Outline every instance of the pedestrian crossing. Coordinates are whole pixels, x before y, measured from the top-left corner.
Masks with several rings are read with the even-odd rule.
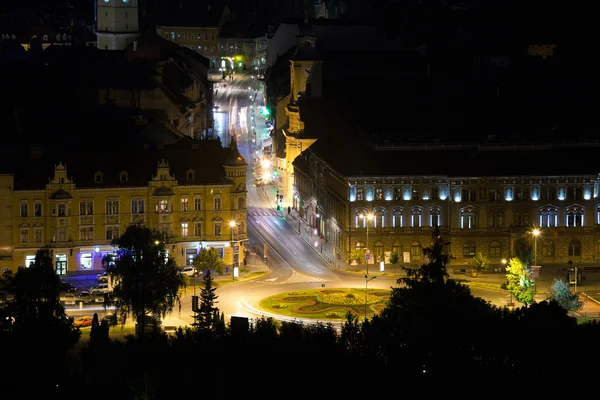
[[[276,211],[272,210],[258,210],[256,211],[247,211],[247,215],[249,216],[260,217],[277,216],[277,217],[281,215]]]

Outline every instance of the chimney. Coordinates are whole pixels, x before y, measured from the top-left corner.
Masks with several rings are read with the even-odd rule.
[[[135,40],[133,42],[133,50],[134,52],[137,51],[138,42],[139,41]]]

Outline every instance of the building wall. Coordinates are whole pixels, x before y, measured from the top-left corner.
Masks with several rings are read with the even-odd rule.
[[[20,266],[25,266],[38,249],[47,245],[51,247],[55,259],[63,254],[67,262],[66,273],[80,273],[102,269],[101,260],[103,256],[114,251],[111,241],[123,233],[131,223],[142,223],[153,229],[163,230],[173,237],[166,247],[178,265],[185,265],[188,261],[185,256],[191,252],[195,254],[202,248],[213,247],[219,248],[227,266],[233,261],[229,221],[234,220],[239,224],[234,233],[234,241],[243,243],[246,238],[246,202],[238,203],[239,197],[245,198],[245,192],[239,192],[235,184],[227,185],[186,185],[173,180],[166,168],[164,173],[159,172],[148,185],[144,187],[96,188],[79,188],[67,178],[66,168],[61,170],[59,165],[54,173],[54,178],[44,189],[15,191],[12,200],[12,239],[15,244],[11,269],[15,270]],[[157,196],[153,194],[156,188],[163,185],[172,189],[173,196]],[[91,268],[82,267],[82,255],[89,255],[92,260]],[[53,199],[51,195],[61,189],[71,198]],[[216,198],[220,199],[221,209],[214,208]],[[196,199],[200,200],[199,210],[195,209]],[[139,206],[143,201],[143,212],[133,206]],[[36,215],[36,203],[40,205],[40,212]],[[243,246],[240,252],[240,261],[243,261]],[[219,235],[215,230],[218,225],[221,229]],[[148,171],[149,176],[157,171]]]
[[[0,273],[5,269],[11,269],[12,263],[13,240],[12,233],[12,220],[13,206],[12,202],[14,185],[14,177],[9,174],[0,174]]]
[[[362,216],[372,212],[377,220],[369,222],[368,247],[385,255],[393,250],[410,253],[410,262],[421,262],[420,246],[430,246],[432,233],[436,224],[440,227],[440,232],[450,244],[447,249],[455,264],[469,264],[473,255],[480,251],[496,263],[515,254],[517,242],[522,241],[532,248],[536,243],[538,264],[549,263],[565,263],[570,260],[576,263],[593,263],[600,257],[600,217],[597,178],[591,175],[574,177],[479,178],[475,177],[453,179],[442,177],[429,177],[341,178],[333,173],[322,160],[312,157],[308,172],[295,169],[294,206],[307,223],[323,231],[340,258],[347,261],[352,250],[367,245],[367,229]],[[541,228],[541,235],[535,241],[531,233],[534,227]]]
[[[194,50],[211,60],[211,67],[215,66],[219,68],[218,62],[219,58],[218,27],[187,27],[165,26],[158,26],[156,29],[158,35],[177,44]]]

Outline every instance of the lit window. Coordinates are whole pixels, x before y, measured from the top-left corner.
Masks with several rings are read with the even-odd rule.
[[[403,212],[401,208],[396,208],[392,210],[392,226],[395,227],[402,227],[403,225]]]
[[[187,212],[188,210],[188,198],[182,198],[181,201],[181,211],[183,212]]]
[[[183,237],[187,237],[189,233],[188,230],[188,226],[190,225],[186,222],[182,223],[181,224],[181,236]]]
[[[81,253],[80,260],[80,269],[83,270],[87,270],[92,269],[93,262],[92,253]]]

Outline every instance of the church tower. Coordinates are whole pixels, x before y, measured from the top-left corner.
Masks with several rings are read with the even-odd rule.
[[[124,50],[127,45],[135,40],[140,35],[139,28],[139,19],[138,0],[96,0],[96,25],[97,45],[98,49],[105,50]]]

